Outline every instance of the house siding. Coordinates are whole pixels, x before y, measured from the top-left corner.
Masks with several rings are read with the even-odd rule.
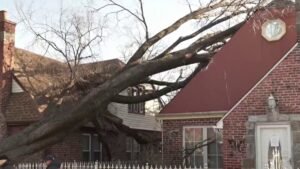
[[[124,124],[130,127],[131,128],[143,130],[148,130],[159,131],[162,129],[158,120],[156,120],[155,116],[148,114],[149,113],[141,114],[129,113],[128,110],[128,105],[126,104],[115,103],[111,103],[109,106],[109,110],[115,115],[122,119]]]
[[[12,82],[12,93],[19,93],[24,92],[24,91],[20,85],[14,80]]]
[[[207,119],[198,119],[176,120],[165,120],[163,121],[162,142],[163,146],[162,149],[163,153],[162,157],[164,165],[181,165],[183,162],[183,127],[188,126],[215,126],[216,122],[221,119],[219,118],[211,118]]]
[[[143,130],[160,131],[161,131],[161,126],[159,121],[157,120],[156,120],[155,116],[147,111],[147,106],[149,107],[153,105],[155,103],[152,103],[146,102],[146,108],[145,106],[146,112],[145,114],[141,114],[131,113],[129,111],[128,104],[112,103],[109,104],[108,109],[111,112],[115,115],[122,119],[124,124],[130,127],[130,128]],[[128,95],[127,90],[125,90],[120,93],[120,94],[124,95]]]
[[[231,149],[227,140],[233,137],[240,139],[247,137],[247,131],[248,125],[247,121],[249,116],[253,116],[266,115],[268,111],[267,104],[267,99],[271,93],[273,94],[278,101],[279,110],[280,114],[294,115],[300,114],[300,49],[299,44],[288,56],[288,57],[281,62],[253,91],[224,119],[224,126],[223,130],[224,140],[223,148],[224,156],[224,168],[227,169],[254,168],[255,166],[255,161],[252,162],[251,167],[245,166],[245,161],[244,161],[247,157],[247,149],[249,145],[243,145],[241,151],[242,152],[235,152]],[[294,162],[294,168],[300,167],[298,163]],[[299,140],[294,140],[294,144],[298,144]]]

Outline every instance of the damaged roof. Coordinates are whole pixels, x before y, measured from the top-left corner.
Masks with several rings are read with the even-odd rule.
[[[25,91],[23,92],[11,94],[6,108],[6,116],[8,123],[20,123],[36,121],[42,117],[45,112],[49,111],[50,99],[50,98],[60,94],[67,86],[70,82],[70,70],[67,65],[68,64],[59,61],[30,52],[26,50],[15,48],[14,65],[14,79]],[[81,90],[85,90],[102,83],[121,69],[125,64],[121,61],[117,59],[103,61],[84,64],[80,64],[76,70],[76,76],[77,78],[71,93],[66,94],[63,98],[66,102],[65,106],[67,106],[80,98],[80,94]],[[63,100],[60,104],[64,103]]]

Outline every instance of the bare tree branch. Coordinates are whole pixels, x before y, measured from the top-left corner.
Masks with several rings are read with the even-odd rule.
[[[224,3],[218,3],[211,6],[206,6],[208,7],[201,8],[193,12],[186,15],[178,20],[170,26],[159,32],[150,38],[139,47],[139,48],[128,61],[129,64],[134,62],[141,58],[150,47],[163,38],[167,35],[173,32],[179,28],[182,25],[188,21],[192,19],[196,19],[204,13],[208,11],[216,9],[225,5]]]
[[[242,11],[241,8],[247,8],[250,12],[257,8],[248,8],[248,0],[237,0],[229,1],[225,0],[223,1],[216,1],[198,9],[182,17],[175,22],[153,36],[147,38],[138,48],[130,58],[126,67],[116,74],[101,84],[97,84],[86,93],[85,93],[77,104],[70,106],[68,110],[59,109],[55,112],[47,115],[41,120],[27,127],[23,131],[4,139],[1,143],[0,150],[0,155],[8,155],[9,158],[16,159],[24,155],[35,152],[56,143],[62,139],[67,135],[100,114],[109,121],[113,122],[118,130],[129,133],[136,137],[142,137],[128,127],[124,126],[118,118],[105,114],[108,104],[113,101],[125,103],[134,103],[151,99],[157,98],[172,91],[177,90],[183,87],[203,68],[208,64],[215,51],[220,49],[226,40],[232,36],[246,21],[240,22],[228,28],[216,32],[204,34],[198,37],[194,35],[205,31],[224,22],[238,12],[232,10]],[[54,50],[66,59],[72,69],[73,58],[76,65],[80,64],[80,59],[89,55],[82,51],[90,52],[94,48],[83,40],[90,41],[94,39],[89,36],[93,33],[82,31],[81,19],[75,17],[71,24],[65,24],[61,19],[58,31],[53,31],[50,26],[39,31],[28,22],[29,27],[35,34],[37,38],[45,43],[47,48]],[[183,41],[180,38],[168,47],[161,55],[155,54],[152,60],[144,59],[145,53],[158,42],[177,30],[184,24],[191,20],[198,19],[206,19],[226,8],[229,16],[213,19],[205,28],[200,28],[192,34],[182,38],[188,39],[193,36],[198,38],[195,41],[178,50],[173,51],[175,46]],[[186,79],[183,78],[183,72],[180,72],[176,82],[171,84],[160,82],[160,83],[167,86],[151,93],[136,97],[120,96],[119,93],[129,87],[145,82],[151,76],[166,71],[195,63],[200,64],[195,71]],[[145,20],[144,12],[137,14],[132,12],[131,15],[138,17],[143,21]],[[55,43],[54,39],[49,39],[45,35],[50,33],[59,39],[59,43]],[[143,5],[141,0],[139,0],[140,6],[140,10],[144,11]],[[148,80],[149,83],[155,83],[159,86],[159,82]],[[87,25],[88,30],[92,30],[93,26]],[[107,7],[116,6],[116,4],[104,6]],[[148,30],[148,26],[145,22],[145,29]],[[70,45],[72,42],[76,42],[74,46]],[[71,31],[73,36],[69,39]],[[122,11],[127,9],[120,7]],[[43,25],[38,25],[39,29]],[[63,43],[63,47],[59,46]],[[74,78],[76,81],[76,73]],[[203,52],[210,51],[207,53]]]

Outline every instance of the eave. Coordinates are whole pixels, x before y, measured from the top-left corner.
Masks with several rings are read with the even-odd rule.
[[[180,120],[195,119],[199,119],[216,118],[221,118],[229,111],[210,111],[208,112],[198,112],[180,113],[175,113],[159,114],[155,117],[159,120]]]

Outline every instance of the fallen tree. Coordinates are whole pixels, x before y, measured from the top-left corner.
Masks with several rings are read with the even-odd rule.
[[[145,20],[142,0],[139,1],[141,9],[139,15],[130,12],[130,10],[115,2],[110,0],[109,3],[97,9],[98,11],[111,6],[117,7],[121,10],[129,13],[138,19],[144,27],[145,32],[144,40],[128,60],[126,66],[113,76],[101,84],[92,89],[81,99],[79,103],[70,107],[68,111],[56,110],[58,112],[49,114],[41,120],[31,125],[20,132],[3,140],[0,147],[0,155],[6,155],[12,159],[16,159],[25,155],[31,154],[43,149],[60,141],[70,133],[89,121],[93,121],[95,125],[102,121],[92,120],[104,116],[119,124],[118,119],[110,118],[111,114],[107,112],[107,106],[110,102],[127,103],[135,103],[142,102],[157,98],[171,92],[182,88],[200,71],[207,66],[213,57],[239,28],[245,23],[249,15],[256,11],[263,3],[262,1],[250,0],[233,0],[229,1],[219,0],[213,0],[205,5],[198,8],[185,15],[169,26],[150,37],[147,21]],[[153,56],[145,58],[148,51],[157,43],[180,28],[184,24],[192,20],[202,20],[204,19],[208,22],[190,34],[180,37],[172,43],[161,52]],[[157,81],[150,76],[173,69],[192,64],[197,64],[196,69],[188,77],[183,80],[172,82]],[[120,92],[129,87],[138,85],[140,84],[150,84],[159,86],[156,91],[139,96],[127,96],[119,95]],[[55,44],[38,32],[35,32],[37,36],[47,43],[55,50],[59,50]],[[187,41],[193,41],[183,48],[177,49],[179,45]],[[226,23],[226,28],[208,31],[219,26],[223,28]],[[231,20],[236,17],[240,17],[236,22]],[[227,26],[229,21],[231,26]]]

